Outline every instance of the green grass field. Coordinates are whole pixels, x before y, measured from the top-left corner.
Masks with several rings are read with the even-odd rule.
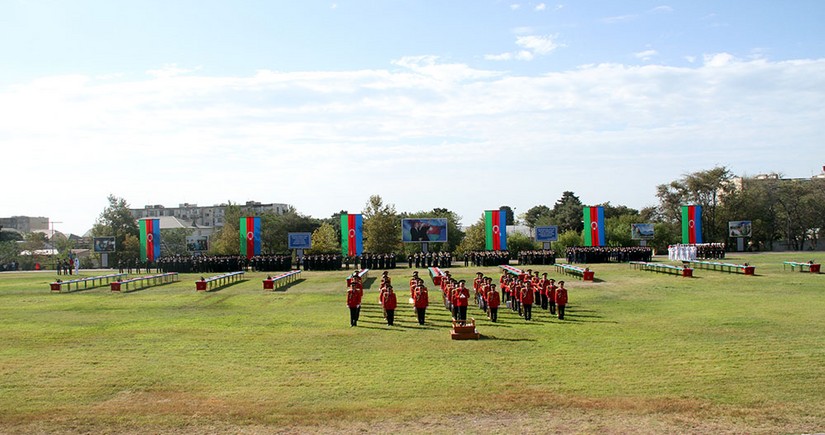
[[[419,326],[405,298],[409,269],[390,271],[399,294],[398,322],[392,328],[383,323],[375,286],[366,290],[360,326],[350,329],[344,294],[345,272],[307,272],[284,292],[263,292],[261,281],[266,274],[247,273],[247,280],[209,293],[194,292],[195,275],[183,275],[180,282],[116,295],[105,287],[60,294],[48,292],[52,273],[2,273],[0,281],[0,433],[109,432],[154,433],[386,432],[397,433],[559,432],[608,433],[808,433],[825,431],[825,275],[783,271],[782,260],[825,260],[825,253],[732,255],[727,261],[756,264],[757,277],[697,270],[693,279],[633,270],[627,264],[593,265],[597,281],[590,284],[567,278],[570,300],[568,319],[562,322],[537,309],[529,323],[503,308],[498,324],[491,324],[478,309],[469,308],[483,339],[476,341],[451,341],[449,316],[434,290],[426,326]],[[470,279],[478,269],[455,267],[453,275]],[[537,268],[559,279],[553,267]],[[484,273],[499,277],[497,268],[483,268]]]

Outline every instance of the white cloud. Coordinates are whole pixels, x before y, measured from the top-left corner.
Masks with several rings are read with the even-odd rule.
[[[516,40],[517,45],[539,55],[547,55],[561,46],[555,41],[555,36],[546,35],[544,36],[530,35],[532,36],[518,36]]]
[[[652,49],[648,49],[643,51],[634,53],[634,57],[644,61],[648,61],[652,59],[654,56],[658,55],[657,51]]]
[[[539,4],[535,6],[534,10],[537,11],[544,11],[546,8],[546,4],[544,3],[539,3]]]
[[[624,15],[614,16],[603,18],[602,21],[606,23],[611,24],[630,21],[637,19],[639,15],[633,14],[628,14]]]
[[[488,54],[483,57],[487,60],[498,61],[518,60],[527,61],[533,60],[537,56],[543,56],[551,53],[557,49],[565,45],[556,42],[557,36],[545,35],[521,35],[516,37],[516,45],[522,48],[516,51],[497,54]]]
[[[134,206],[255,200],[292,203],[302,212],[322,218],[342,209],[358,210],[374,192],[406,212],[445,206],[455,210],[470,224],[483,209],[502,205],[483,199],[508,196],[508,204],[522,210],[539,203],[551,204],[565,190],[572,190],[589,204],[606,201],[638,207],[655,203],[654,188],[685,173],[724,163],[737,172],[799,174],[798,155],[819,155],[825,128],[821,103],[825,98],[825,59],[777,62],[738,59],[726,53],[704,56],[704,62],[691,67],[600,65],[536,75],[521,75],[475,68],[426,56],[400,58],[388,69],[284,72],[265,70],[242,76],[209,76],[197,73],[114,80],[79,75],[43,78],[0,88],[0,135],[4,148],[3,184],[8,186],[25,179],[24,188],[5,190],[0,215],[44,215],[64,222],[62,231],[85,232],[102,210],[109,192],[126,199]],[[593,176],[583,177],[576,165],[553,165],[553,185],[548,185],[544,163],[580,161],[586,149]],[[519,178],[521,184],[550,186],[537,197],[535,190],[514,191],[505,178]],[[528,157],[531,169],[495,158],[505,151],[519,162]],[[614,179],[617,166],[634,177]],[[416,192],[439,192],[437,201],[427,194],[412,194]],[[477,177],[495,170],[499,177]],[[56,194],[60,188],[73,194]]]
[[[521,5],[519,4],[511,4],[510,7],[511,10],[516,10],[520,9]]]
[[[671,6],[665,5],[660,5],[650,10],[651,13],[672,13],[674,10]]]

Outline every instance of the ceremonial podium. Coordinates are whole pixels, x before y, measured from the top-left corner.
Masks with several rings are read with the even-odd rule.
[[[451,333],[451,338],[454,340],[475,340],[479,339],[480,335],[477,331],[475,327],[475,320],[476,319],[472,318],[462,326],[459,322],[453,320],[453,329]]]

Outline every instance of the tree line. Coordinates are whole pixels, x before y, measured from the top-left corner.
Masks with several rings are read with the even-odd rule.
[[[691,204],[703,206],[704,242],[736,243],[728,235],[728,221],[752,220],[752,236],[749,241],[749,250],[771,250],[777,247],[792,250],[816,249],[825,224],[825,178],[787,179],[777,174],[754,177],[735,177],[728,168],[722,166],[688,174],[656,188],[657,205],[638,210],[608,202],[592,205],[604,207],[606,240],[609,246],[633,246],[639,243],[631,239],[630,225],[634,223],[654,223],[655,238],[647,243],[660,250],[681,240],[681,206]],[[446,251],[461,254],[485,249],[483,213],[472,225],[461,227],[462,217],[447,208],[401,212],[378,195],[372,195],[360,211],[364,218],[363,234],[365,251],[375,253],[397,253],[403,256],[420,250],[420,244],[401,244],[401,219],[415,217],[446,218],[448,222],[448,242],[429,244],[429,251]],[[264,254],[280,254],[288,252],[287,237],[288,232],[308,232],[312,234],[312,249],[308,253],[340,253],[340,215],[348,213],[345,209],[324,219],[307,216],[290,206],[282,215],[270,212],[260,214],[262,225],[262,245]],[[573,191],[566,191],[551,205],[535,205],[519,216],[514,216],[512,208],[506,205],[499,208],[508,212],[508,224],[523,224],[532,229],[544,225],[558,225],[559,239],[552,248],[561,252],[565,247],[582,245],[582,202]],[[109,202],[93,226],[92,236],[115,236],[118,251],[110,255],[110,263],[137,259],[139,251],[139,229],[125,199],[110,195]],[[49,240],[41,233],[21,235],[3,230],[0,234],[0,266],[16,261],[24,265],[35,260],[19,255],[23,251],[33,252],[50,244],[65,256],[75,243],[65,237]],[[208,254],[233,255],[239,252],[238,221],[245,213],[241,205],[229,202],[225,212],[224,225],[211,236]],[[189,229],[165,229],[162,233],[162,255],[191,255],[186,242]],[[520,250],[542,249],[530,236],[512,232],[508,236],[508,248],[514,255]]]

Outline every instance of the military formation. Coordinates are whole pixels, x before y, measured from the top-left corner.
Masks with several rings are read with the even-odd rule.
[[[449,311],[453,322],[460,325],[466,324],[467,320],[468,307],[472,304],[484,313],[491,322],[498,322],[499,307],[505,306],[526,321],[533,320],[534,307],[552,317],[557,316],[559,320],[564,320],[568,297],[564,281],[557,282],[547,277],[547,273],[540,274],[529,269],[518,274],[513,274],[503,271],[498,281],[501,292],[496,288],[493,278],[478,272],[470,288],[465,280],[454,279],[448,270],[433,282],[440,287],[444,308]],[[425,325],[427,309],[430,301],[429,292],[418,271],[414,271],[408,283],[409,301],[415,311],[417,322],[421,325]],[[382,309],[382,314],[388,326],[394,326],[399,297],[393,286],[388,271],[383,271],[380,279],[378,301]],[[350,327],[357,326],[364,294],[363,282],[357,271],[347,279],[346,304],[350,312]]]
[[[469,266],[470,264],[475,267],[498,266],[498,265],[509,264],[510,256],[509,251],[504,250],[500,251],[473,251],[465,253],[465,266]]]
[[[448,252],[417,252],[417,253],[409,255],[407,260],[409,268],[419,268],[432,267],[447,268],[452,266],[452,254]]]
[[[519,251],[517,255],[518,263],[520,265],[554,265],[556,261],[556,255],[555,251],[547,249],[549,250],[535,250]]]
[[[645,261],[651,261],[653,254],[652,248],[648,247],[571,247],[566,249],[566,256],[567,262],[571,264],[575,263],[586,264],[614,262]]]

